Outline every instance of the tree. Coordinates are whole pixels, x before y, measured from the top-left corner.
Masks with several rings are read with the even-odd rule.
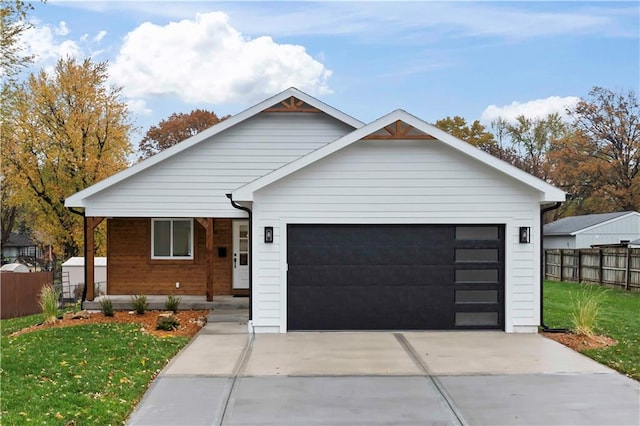
[[[565,150],[567,155],[571,155],[594,183],[593,190],[590,194],[582,194],[582,197],[598,197],[609,201],[609,210],[640,210],[640,105],[634,92],[616,92],[600,87],[593,87],[586,99],[582,99],[568,112],[574,120],[574,125],[584,139],[581,149],[573,151]]]
[[[50,75],[44,71],[30,75],[27,81],[21,85],[16,94],[15,108],[10,117],[12,132],[9,143],[2,143],[2,157],[6,165],[4,172],[7,183],[16,189],[16,197],[33,209],[33,228],[41,234],[50,237],[56,250],[64,250],[65,257],[77,255],[82,244],[83,232],[82,218],[64,207],[65,198],[122,169],[127,166],[127,155],[132,151],[128,136],[132,130],[126,105],[120,98],[120,89],[106,86],[108,76],[106,62],[95,63],[88,59],[81,62],[69,58],[59,60]]]
[[[33,26],[27,20],[28,12],[33,9],[33,5],[20,0],[1,0],[0,5],[0,74],[3,80],[3,96],[6,86],[13,86],[15,83],[15,76],[27,65],[32,61],[32,57],[28,55],[23,54],[24,48],[21,43],[21,38],[25,31]]]
[[[7,118],[13,108],[18,75],[32,60],[31,56],[23,54],[23,47],[20,42],[22,35],[32,26],[27,20],[28,12],[33,9],[32,5],[19,0],[1,0],[0,5],[0,77],[2,81],[0,91],[1,100],[0,107],[0,139],[5,143],[9,142],[8,136],[12,131],[10,127],[12,121]],[[14,198],[15,191],[4,178],[0,176],[1,199],[0,204],[0,245],[4,245],[7,241],[21,212],[21,207]]]
[[[494,129],[498,134],[501,141],[505,137],[509,139],[511,146],[518,153],[519,159],[516,165],[531,174],[545,180],[549,179],[551,171],[547,158],[550,151],[554,149],[556,142],[570,133],[570,129],[557,113],[552,113],[543,118],[529,118],[523,115],[517,116],[514,124],[502,118],[494,122]]]
[[[468,125],[465,119],[459,116],[455,116],[453,117],[446,117],[435,122],[435,126],[444,131],[470,144],[486,151],[490,150],[492,145],[495,145],[496,141],[492,133],[490,132],[477,120]]]
[[[139,144],[139,160],[145,159],[162,151],[224,120],[229,117],[228,115],[220,118],[212,111],[197,109],[188,114],[180,113],[174,113],[168,118],[163,120],[156,126],[151,127]]]

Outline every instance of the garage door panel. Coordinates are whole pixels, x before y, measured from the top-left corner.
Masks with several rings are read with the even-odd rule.
[[[288,326],[289,330],[384,330],[397,329],[401,330],[440,329],[450,328],[455,319],[454,314],[450,309],[452,294],[446,294],[439,290],[420,287],[407,287],[399,289],[395,287],[377,287],[375,295],[366,287],[301,287],[289,292]],[[315,302],[310,304],[310,299]]]
[[[350,265],[334,266],[320,265],[316,266],[289,266],[288,280],[304,286],[318,287],[339,286],[354,286],[373,287],[392,286],[396,287],[409,286],[448,286],[454,275],[454,268],[450,266],[417,266],[397,265],[393,266],[375,265]]]
[[[334,225],[292,225],[288,226],[289,231],[288,242],[297,247],[309,244],[320,246],[346,246],[363,244],[380,246],[391,245],[401,245],[408,246],[417,244],[422,247],[430,247],[441,244],[449,244],[454,239],[455,231],[451,226],[433,226],[426,228],[422,225],[344,225],[340,224]]]
[[[334,330],[445,329],[504,328],[504,225],[288,225],[287,251],[288,325],[289,330]]]
[[[454,259],[454,251],[441,246],[424,247],[416,244],[412,245],[386,245],[382,246],[371,244],[345,245],[321,245],[308,243],[303,246],[296,246],[295,251],[291,251],[288,260],[289,265],[365,265],[369,264],[384,265],[450,265]]]

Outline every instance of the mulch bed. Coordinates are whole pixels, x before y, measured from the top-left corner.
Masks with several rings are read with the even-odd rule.
[[[577,334],[569,332],[565,333],[548,333],[541,333],[546,337],[556,341],[576,351],[580,352],[584,350],[601,348],[615,345],[618,343],[616,340],[604,335],[598,335],[588,336],[581,334]]]
[[[113,317],[107,317],[100,313],[93,313],[89,314],[89,318],[83,319],[58,319],[54,324],[41,324],[28,327],[11,334],[12,337],[42,329],[73,326],[80,325],[106,323],[132,323],[140,325],[140,330],[146,333],[161,337],[176,336],[193,337],[206,323],[206,317],[209,312],[208,310],[193,310],[189,311],[178,311],[176,316],[180,324],[176,330],[170,331],[156,330],[156,325],[158,316],[165,311],[147,311],[143,315],[139,315],[134,312],[119,311],[115,312]]]

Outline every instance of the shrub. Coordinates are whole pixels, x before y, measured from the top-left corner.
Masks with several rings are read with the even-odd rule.
[[[56,321],[59,313],[59,300],[61,293],[51,284],[47,284],[42,287],[39,296],[39,305],[41,308],[44,315],[44,322],[48,324]]]
[[[582,289],[575,294],[571,293],[572,306],[571,319],[573,326],[573,331],[577,334],[582,334],[588,336],[594,335],[595,328],[597,324],[597,320],[599,316],[601,302],[606,290],[594,285],[584,285]]]
[[[176,313],[181,302],[181,298],[180,297],[176,297],[172,295],[169,295],[166,300],[165,303],[165,308],[167,311],[171,311],[174,313]]]
[[[132,296],[132,299],[131,297],[133,307],[137,314],[142,315],[144,314],[147,309],[148,305],[147,301],[146,296],[142,295],[138,295],[136,296]]]
[[[159,317],[158,320],[156,327],[157,330],[171,331],[177,329],[179,325],[179,322],[177,318],[173,316],[165,316],[163,317]]]
[[[105,317],[113,317],[114,315],[113,305],[111,299],[104,297],[99,302],[101,311]]]

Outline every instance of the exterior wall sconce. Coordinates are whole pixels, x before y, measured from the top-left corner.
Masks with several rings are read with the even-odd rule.
[[[519,242],[525,244],[531,243],[530,242],[530,227],[520,227],[519,230]]]
[[[273,231],[273,227],[269,226],[264,228],[264,243],[273,243],[273,236],[274,238]]]

